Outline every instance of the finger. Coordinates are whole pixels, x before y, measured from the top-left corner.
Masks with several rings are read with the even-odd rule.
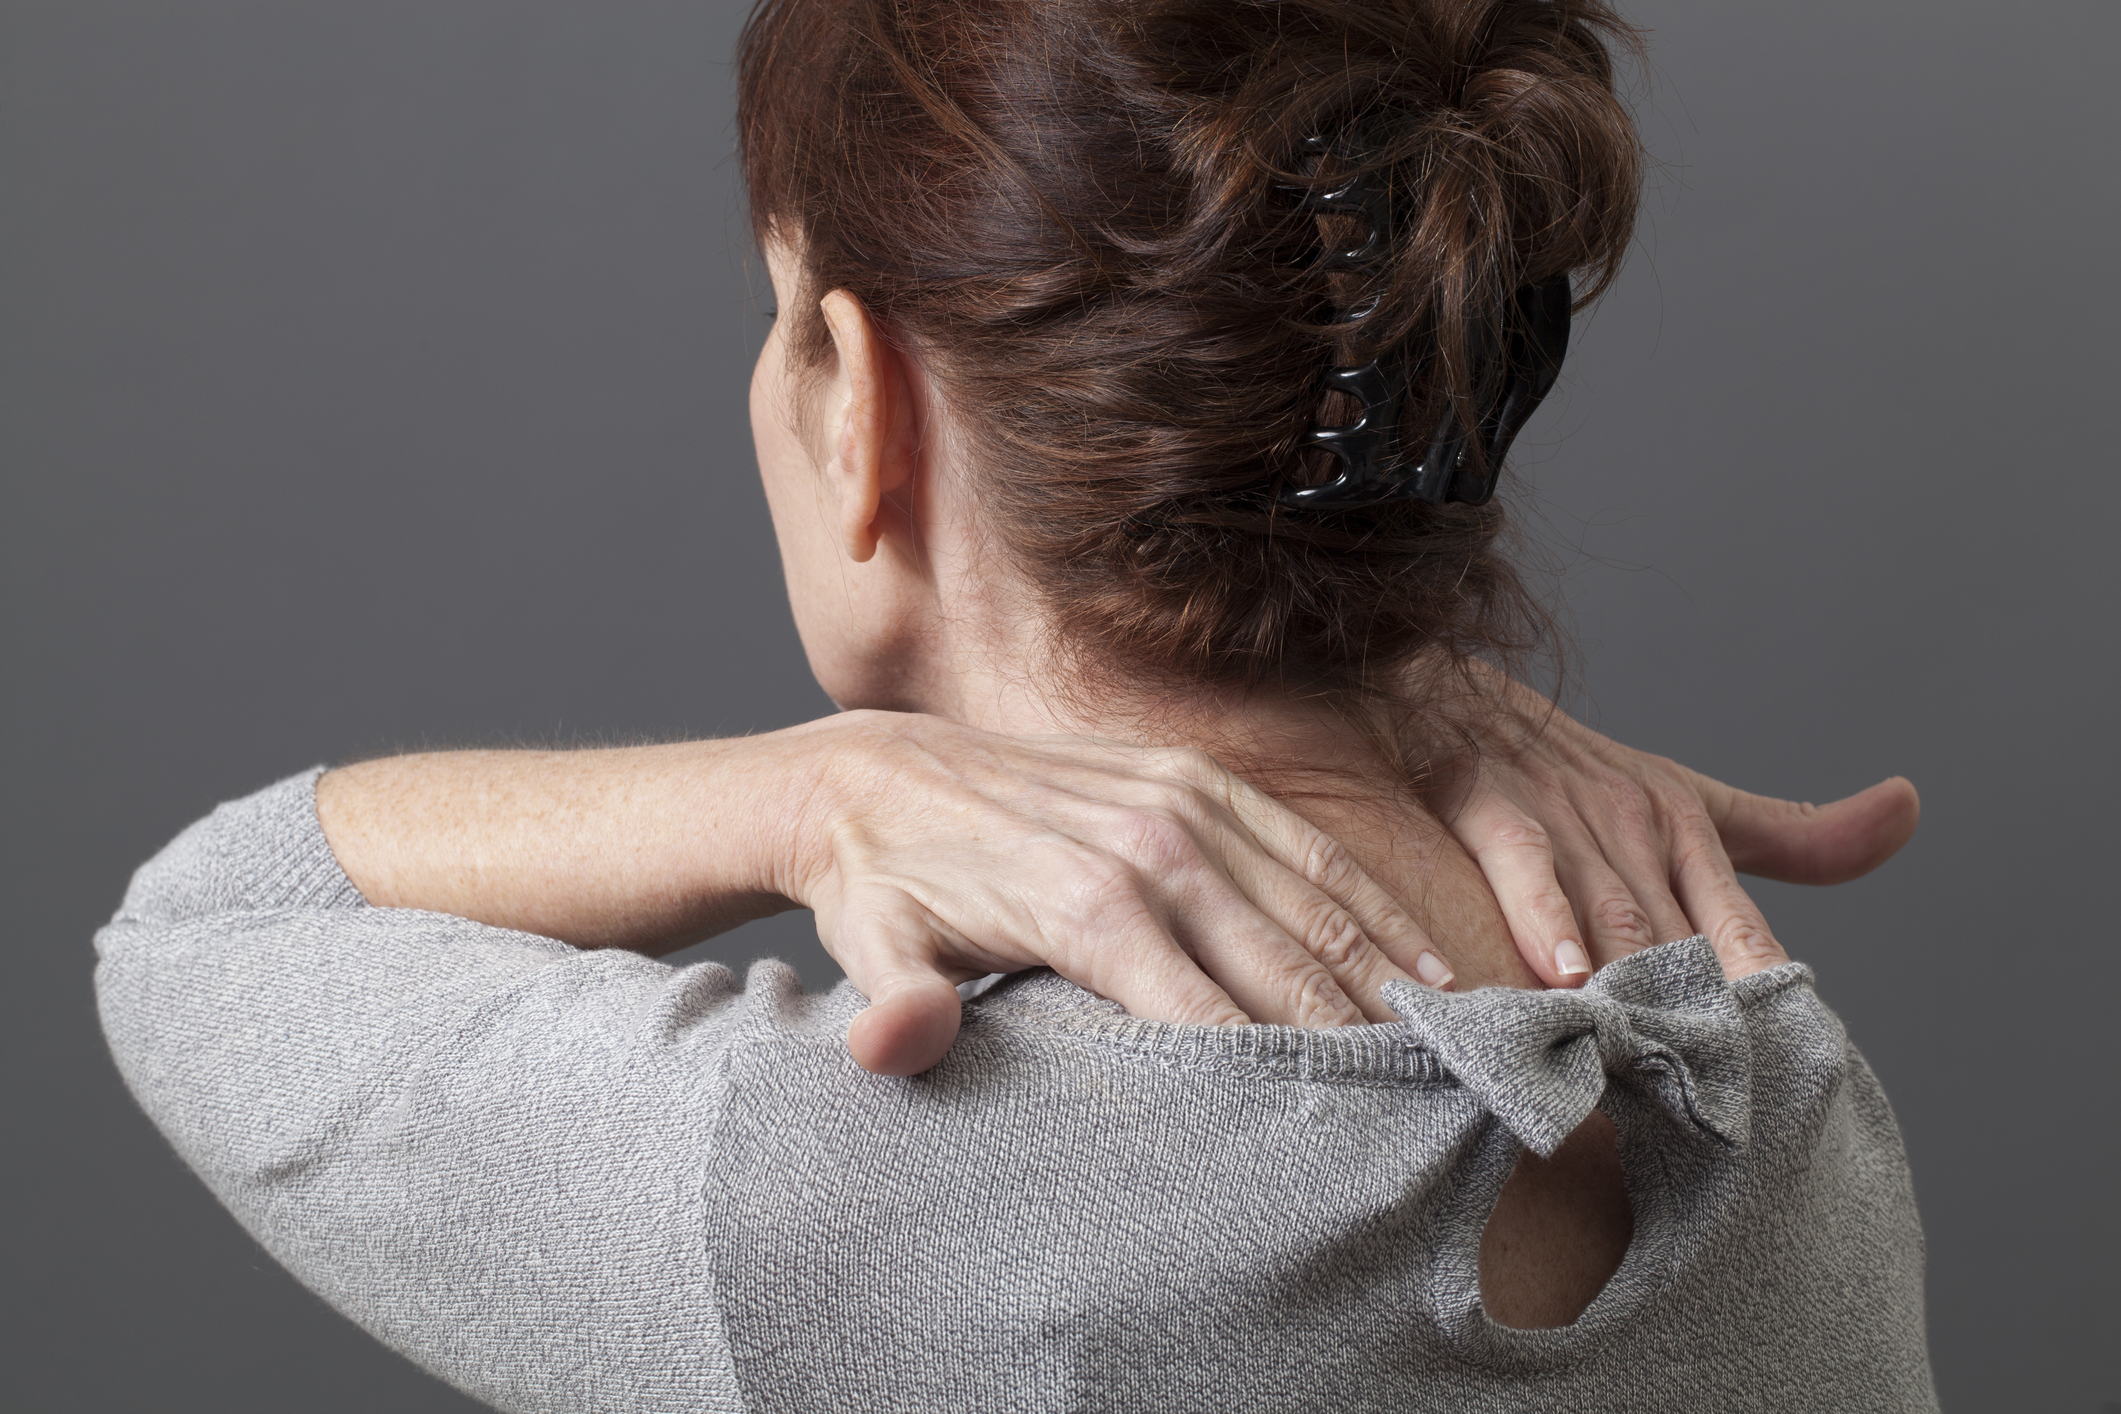
[[[1791,883],[1832,884],[1860,877],[1881,865],[1907,843],[1919,825],[1920,797],[1907,778],[1893,777],[1845,799],[1822,806],[1755,795],[1689,772],[1735,870]]]
[[[1147,1020],[1198,1025],[1243,1025],[1253,1018],[1172,935],[1147,901],[1137,876],[1105,855],[1093,854],[1074,863],[1075,881],[1063,885],[1064,867],[1028,872],[1019,884],[1028,894],[1014,912],[1026,921],[1023,931],[1036,934],[1022,950],[1076,984],[1122,1005],[1131,1015]],[[1066,906],[1055,910],[1053,900],[1063,900]]]
[[[1226,1026],[1249,1024],[1253,1019],[1161,925],[1151,922],[1131,936],[1115,939],[1120,945],[1099,950],[1097,965],[1085,967],[1064,959],[1053,964],[1056,971],[1083,987],[1122,1005],[1130,1015],[1145,1020],[1195,1025]]]
[[[1373,1020],[1391,1020],[1396,1013],[1370,1013],[1373,984],[1408,976],[1434,988],[1448,988],[1454,971],[1415,918],[1362,868],[1339,842],[1246,781],[1225,774],[1221,799],[1234,824],[1278,869],[1271,875],[1254,867],[1236,882],[1295,938],[1311,940],[1330,936],[1330,930],[1309,926],[1318,894],[1346,911],[1378,957],[1393,970],[1388,975],[1358,949],[1361,962],[1348,973]],[[1315,956],[1326,957],[1330,950],[1306,941]],[[1307,888],[1301,895],[1292,891],[1298,880]],[[1250,856],[1238,848],[1232,854],[1249,862]]]
[[[1467,803],[1450,825],[1453,833],[1474,857],[1498,903],[1521,956],[1534,973],[1551,988],[1580,985],[1592,971],[1577,916],[1560,881],[1551,837],[1541,825],[1493,792],[1483,791]]]
[[[1733,981],[1789,960],[1756,904],[1741,887],[1712,824],[1704,815],[1682,824],[1675,842],[1674,886],[1695,931],[1707,935],[1729,979]]]
[[[1584,939],[1592,968],[1601,967],[1658,942],[1655,928],[1636,896],[1589,839],[1566,833],[1555,838],[1557,874],[1584,931]],[[1561,985],[1579,985],[1588,978],[1588,972],[1571,976]]]
[[[1393,1021],[1398,1015],[1382,998],[1382,986],[1391,981],[1422,982],[1441,989],[1453,979],[1448,966],[1432,949],[1420,953],[1416,964],[1429,970],[1426,977],[1413,976],[1394,963],[1370,937],[1353,912],[1276,859],[1233,819],[1220,836],[1210,841],[1211,857],[1218,853],[1233,885],[1270,926],[1271,935],[1291,937],[1332,976],[1369,1021]]]
[[[1267,920],[1224,879],[1225,899],[1216,902],[1197,896],[1179,900],[1165,922],[1172,936],[1249,1017],[1260,1023],[1315,1028],[1357,1024],[1366,1016],[1328,969],[1285,932]]]
[[[897,1076],[919,1074],[938,1064],[954,1042],[961,1023],[961,1001],[954,985],[933,972],[925,974],[907,973],[888,980],[873,995],[857,983],[872,1004],[853,1019],[848,1030],[848,1050],[859,1065],[875,1074]]]
[[[1231,843],[1226,831],[1219,835],[1212,818],[1216,807],[1195,790],[1164,791],[1154,807],[1104,805],[1086,836],[1091,840],[1082,876],[1093,883],[1098,913],[1115,915],[1122,926],[1139,926],[1134,915],[1145,909],[1249,1017],[1261,1023],[1325,1027],[1362,1021],[1363,1014],[1327,969],[1293,937],[1254,907],[1210,851]]]
[[[961,1003],[955,985],[964,970],[944,966],[952,941],[934,917],[913,900],[895,889],[867,889],[847,899],[828,927],[820,914],[820,937],[870,1005],[849,1024],[848,1048],[856,1062],[873,1073],[900,1076],[923,1072],[939,1062],[956,1037],[961,1020]]]
[[[1633,774],[1607,771],[1569,789],[1575,813],[1563,817],[1562,834],[1579,856],[1594,848],[1602,856],[1610,876],[1587,868],[1586,877],[1595,880],[1596,898],[1576,898],[1593,938],[1593,961],[1599,967],[1614,959],[1601,954],[1601,944],[1635,952],[1640,946],[1680,940],[1692,934],[1685,911],[1672,892],[1673,819],[1681,808],[1699,813],[1694,801],[1683,791],[1654,796]],[[1614,891],[1611,880],[1618,879],[1621,893]]]
[[[1151,907],[1162,928],[1252,1020],[1276,1026],[1347,1026],[1364,1019],[1360,1009],[1321,962],[1256,908],[1222,870],[1211,864],[1185,826],[1167,819],[1167,829],[1157,829],[1161,840],[1139,855],[1139,842],[1127,851],[1140,869],[1123,898],[1128,906]]]
[[[1647,824],[1647,804],[1641,813],[1632,808],[1617,811],[1610,827],[1598,842],[1607,863],[1631,897],[1633,911],[1645,921],[1652,944],[1676,941],[1691,936],[1695,931],[1672,889],[1673,849],[1669,822],[1656,827]],[[1626,905],[1606,905],[1621,918],[1628,912]],[[1614,925],[1625,932],[1627,924]]]

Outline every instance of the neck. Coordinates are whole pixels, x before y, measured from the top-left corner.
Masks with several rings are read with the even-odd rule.
[[[995,732],[1017,735],[1065,734],[1096,737],[1147,746],[1181,745],[1201,748],[1342,843],[1368,873],[1405,905],[1454,967],[1460,989],[1483,985],[1538,985],[1520,959],[1480,869],[1426,805],[1400,768],[1328,703],[1269,692],[1136,690],[1110,684],[1086,691],[1079,675],[1054,668],[1062,659],[1041,635],[987,635],[983,651],[948,653],[936,672],[925,673],[918,709]]]

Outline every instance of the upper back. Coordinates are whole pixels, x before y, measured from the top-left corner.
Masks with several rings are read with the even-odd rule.
[[[969,1006],[964,1036],[944,1064],[925,1076],[892,1082],[855,1073],[834,1038],[859,999],[781,991],[732,1048],[707,1181],[709,1259],[735,1372],[755,1407],[1514,1409],[1539,1406],[1695,1410],[1805,1407],[1904,1409],[1931,1406],[1921,1324],[1920,1237],[1896,1131],[1877,1085],[1796,966],[1727,986],[1706,943],[1694,940],[1616,963],[1583,993],[1398,994],[1407,1022],[1334,1031],[1180,1027],[1134,1021],[1049,974],[1026,974]],[[1510,1331],[1483,1312],[1478,1250],[1483,1223],[1528,1141],[1549,1147],[1596,1103],[1613,1121],[1636,1210],[1636,1239],[1614,1279],[1571,1327]]]

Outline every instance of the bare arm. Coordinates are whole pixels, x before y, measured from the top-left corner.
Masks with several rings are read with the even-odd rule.
[[[864,1065],[900,1074],[926,1068],[946,1049],[958,1025],[956,981],[1044,964],[1148,1017],[1209,1023],[1255,1020],[1314,1026],[1390,1017],[1378,989],[1396,977],[1446,983],[1450,975],[1413,919],[1319,831],[1197,752],[1136,748],[1074,738],[1008,738],[913,714],[854,712],[759,737],[589,752],[462,752],[387,758],[330,772],[318,785],[318,817],[343,869],[372,904],[433,910],[587,946],[663,953],[752,918],[800,904],[817,910],[821,938],[871,1003],[848,1043]]]
[[[787,881],[808,792],[817,788],[814,743],[796,733],[590,751],[464,751],[381,758],[330,771],[317,784],[318,815],[332,848],[353,883],[373,905],[431,910],[547,936],[584,948],[616,947],[659,956],[742,923],[790,908],[799,894]]]
[[[849,1033],[852,1052],[870,1069],[909,1074],[938,1060],[957,1031],[956,981],[1043,964],[1151,1019],[1216,1023],[1252,1020],[1314,1026],[1391,1018],[1378,989],[1393,977],[1449,986],[1452,968],[1419,923],[1323,832],[1195,751],[1130,747],[1078,738],[1011,738],[915,714],[853,712],[758,737],[589,752],[462,752],[376,760],[329,773],[318,786],[318,815],[341,866],[371,903],[438,911],[594,948],[617,947],[657,955],[791,905],[815,908],[822,939],[872,1005]],[[1704,777],[1692,828],[1653,836],[1628,828],[1641,812],[1612,790],[1593,800],[1571,785],[1619,777],[1574,747],[1546,754],[1508,753],[1524,805],[1501,809],[1494,794],[1458,820],[1534,970],[1567,986],[1589,974],[1550,976],[1552,947],[1525,943],[1546,891],[1522,887],[1495,842],[1531,837],[1561,919],[1606,916],[1587,876],[1555,881],[1548,839],[1623,838],[1650,879],[1672,869],[1697,921],[1668,908],[1671,938],[1699,928],[1727,942],[1772,936],[1718,924],[1717,915],[1756,920],[1707,821],[1718,804]],[[1714,815],[1745,854],[1857,860],[1842,872],[1859,873],[1906,838],[1889,812],[1864,828],[1750,797]],[[1590,933],[1599,963],[1618,952]]]

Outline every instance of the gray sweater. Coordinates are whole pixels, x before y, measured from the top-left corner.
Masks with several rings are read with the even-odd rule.
[[[877,1078],[854,1066],[843,1043],[857,993],[806,994],[782,965],[674,967],[423,912],[369,908],[336,863],[315,820],[313,772],[217,810],[143,867],[97,946],[100,1013],[120,1068],[142,1106],[238,1220],[302,1281],[392,1347],[483,1401],[522,1411],[823,1410],[1924,1410],[1934,1408],[1922,1327],[1922,1242],[1898,1131],[1877,1082],[1796,964],[1728,985],[1702,940],[1654,949],[1608,967],[1580,992],[1393,990],[1400,1023],[1326,1031],[1143,1023],[1048,972],[1022,974],[969,1003],[962,1038],[940,1067],[916,1079]],[[1549,1332],[1505,1330],[1481,1311],[1476,1260],[1481,1227],[1523,1145],[1548,1151],[1597,1104],[1616,1124],[1637,1230],[1620,1270],[1574,1326]]]

